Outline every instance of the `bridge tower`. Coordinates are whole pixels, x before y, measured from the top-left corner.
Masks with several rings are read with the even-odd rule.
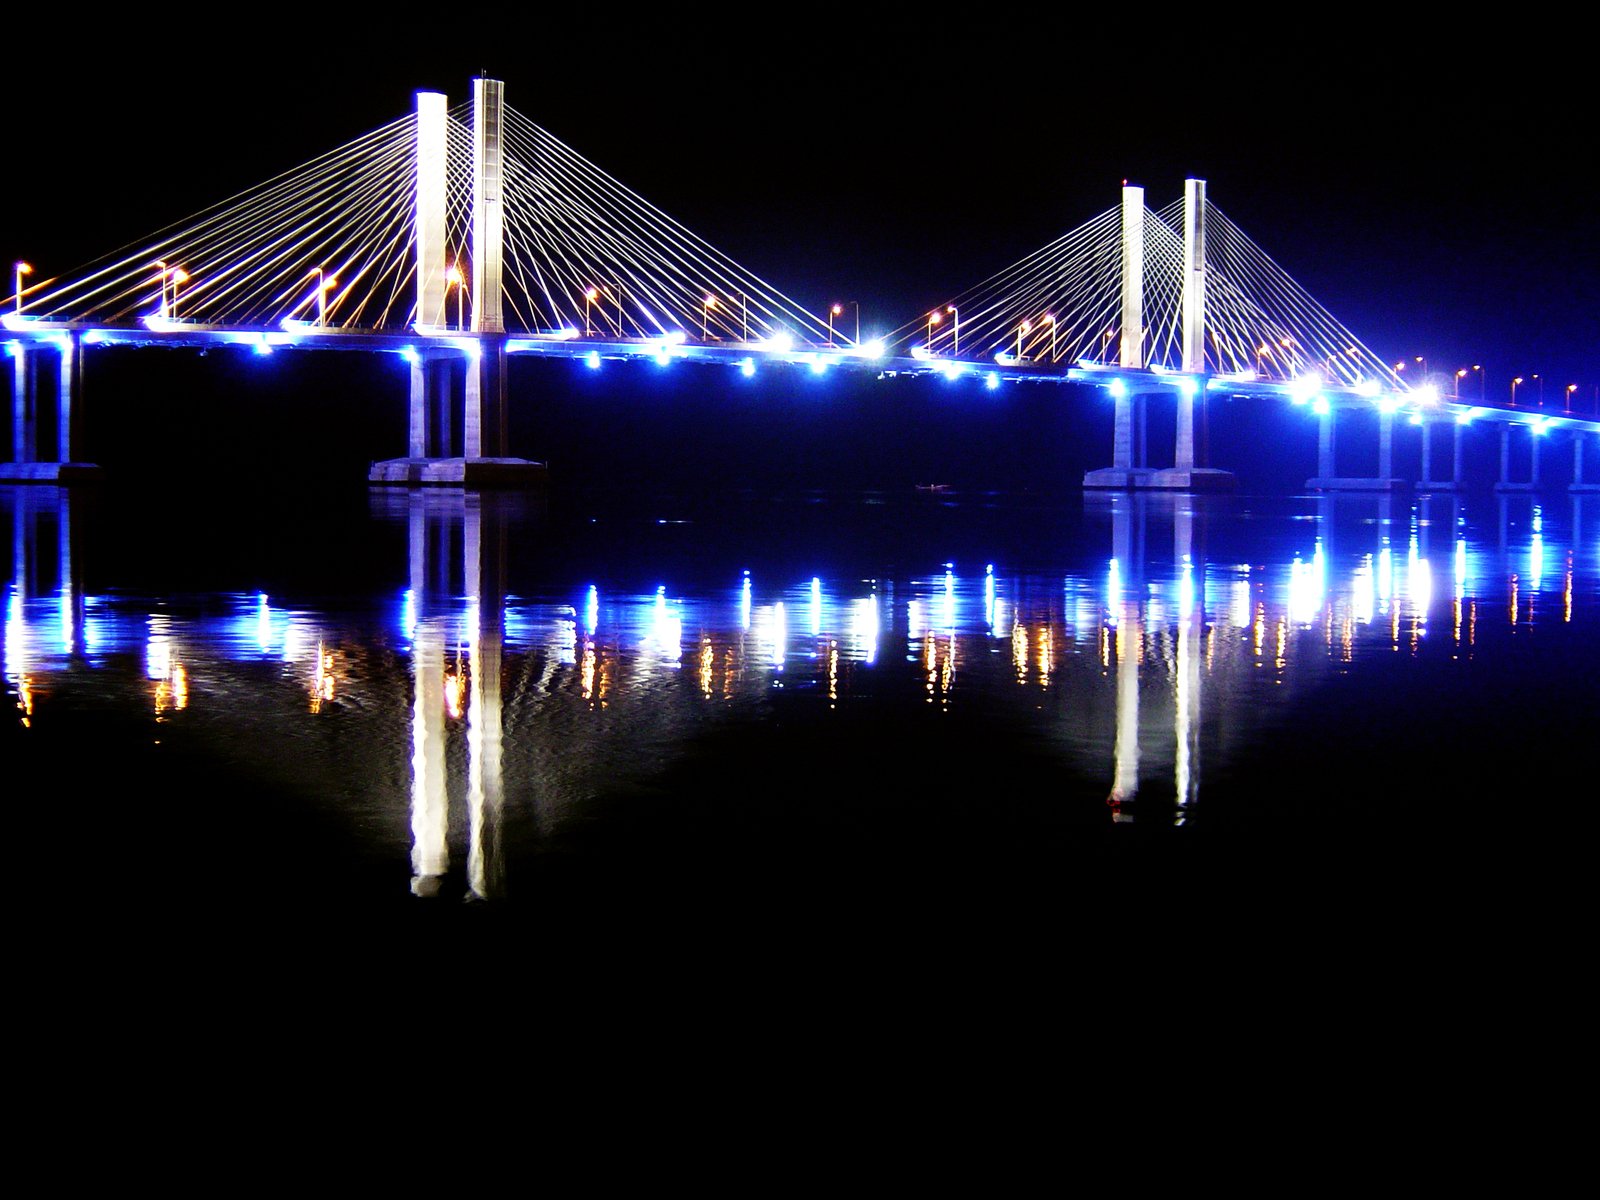
[[[1113,466],[1085,473],[1083,487],[1096,489],[1229,490],[1237,484],[1234,474],[1197,465],[1194,419],[1196,398],[1204,403],[1206,364],[1205,180],[1189,178],[1186,185],[1182,311],[1183,375],[1170,383],[1165,380],[1136,383],[1122,377],[1113,386],[1115,408]],[[1145,376],[1144,337],[1144,189],[1124,184],[1122,208],[1120,368]],[[1134,425],[1136,417],[1142,433],[1148,396],[1165,394],[1175,385],[1177,394],[1177,418],[1173,468],[1154,470],[1145,461],[1142,435],[1135,453]]]
[[[508,456],[506,335],[501,304],[504,224],[503,82],[482,77],[475,80],[472,177],[471,314],[468,328],[451,326],[448,290],[452,283],[466,289],[459,262],[448,261],[446,214],[448,165],[448,116],[446,96],[432,92],[418,92],[415,162],[416,328],[421,342],[408,353],[411,360],[408,457],[373,463],[369,483],[411,486],[535,486],[545,481],[545,465]],[[456,398],[453,382],[456,362],[462,363],[460,455],[454,455]]]
[[[1178,384],[1174,468],[1156,472],[1148,486],[1181,491],[1229,491],[1237,485],[1233,473],[1197,465],[1194,430],[1196,401],[1203,407],[1206,393],[1206,287],[1207,283],[1205,221],[1206,181],[1191,177],[1186,180],[1184,218],[1184,259],[1181,302],[1183,379]]]
[[[1144,263],[1144,188],[1124,183],[1122,199],[1121,279],[1121,333],[1119,345],[1119,366],[1130,371],[1142,371],[1144,367],[1143,267]],[[1086,472],[1083,483],[1084,488],[1123,490],[1145,486],[1153,472],[1143,464],[1135,465],[1134,421],[1137,407],[1141,416],[1145,397],[1134,393],[1130,385],[1120,379],[1113,388],[1114,418],[1113,466]]]

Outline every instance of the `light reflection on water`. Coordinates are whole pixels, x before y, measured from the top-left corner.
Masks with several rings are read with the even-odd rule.
[[[1551,621],[1595,632],[1597,542],[1577,499],[1569,521],[1551,522],[1548,503],[1515,508],[1500,500],[1490,530],[1466,522],[1473,504],[1452,499],[1299,501],[1304,518],[1263,538],[1224,508],[1178,499],[1114,497],[1091,504],[1072,570],[1008,570],[1004,563],[939,563],[899,578],[763,577],[730,563],[724,587],[627,589],[592,582],[555,596],[516,576],[516,504],[472,495],[389,496],[376,504],[375,527],[405,529],[407,551],[365,609],[336,611],[247,590],[194,597],[84,591],[80,506],[54,488],[3,492],[15,551],[5,597],[3,664],[8,697],[24,730],[89,696],[148,714],[153,736],[248,742],[245,770],[268,760],[318,794],[354,799],[381,844],[403,841],[411,894],[493,899],[507,893],[528,843],[592,814],[594,798],[651,779],[713,729],[859,710],[884,723],[886,754],[910,707],[955,718],[975,714],[1051,742],[1062,775],[1096,785],[1111,825],[1152,822],[1182,826],[1217,798],[1201,786],[1214,766],[1247,771],[1251,746],[1327,682],[1389,657],[1469,663],[1485,638],[1500,644]],[[507,855],[507,828],[516,827],[517,854]]]

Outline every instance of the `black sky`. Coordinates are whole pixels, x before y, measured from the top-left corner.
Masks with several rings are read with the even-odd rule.
[[[906,10],[878,19],[847,8],[672,14],[635,22],[622,12],[560,18],[532,10],[491,18],[482,48],[448,15],[419,39],[399,31],[400,17],[279,10],[249,16],[246,35],[121,19],[83,27],[9,19],[14,86],[0,252],[56,274],[409,111],[419,87],[465,98],[479,69],[505,80],[507,102],[808,307],[860,298],[865,323],[892,328],[1116,203],[1123,178],[1143,184],[1153,208],[1180,196],[1185,174],[1207,177],[1210,197],[1366,343],[1390,358],[1425,354],[1436,371],[1484,361],[1496,378],[1542,371],[1552,383],[1600,384],[1600,241],[1594,217],[1600,167],[1594,61],[1582,62],[1578,37],[1544,25],[1444,28],[1349,9],[1281,14],[1273,22],[1204,12],[1183,44],[1155,11],[1043,17],[1002,6],[952,15]]]

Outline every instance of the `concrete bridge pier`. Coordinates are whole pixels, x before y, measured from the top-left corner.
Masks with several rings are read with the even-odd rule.
[[[1573,479],[1569,490],[1575,493],[1600,492],[1600,481],[1584,481],[1583,476],[1583,456],[1584,442],[1587,435],[1583,430],[1575,430],[1573,434]]]
[[[1138,444],[1136,429],[1146,398],[1127,394],[1124,386],[1113,389],[1114,413],[1113,446],[1113,466],[1086,472],[1082,486],[1087,489],[1129,490],[1146,486],[1155,472],[1142,464],[1142,453],[1136,458]]]
[[[1409,490],[1410,485],[1406,480],[1394,478],[1392,467],[1393,429],[1393,411],[1379,410],[1379,458],[1377,475],[1370,477],[1346,477],[1335,474],[1334,451],[1334,425],[1336,411],[1330,402],[1327,411],[1321,414],[1322,424],[1319,434],[1319,475],[1307,481],[1307,489],[1322,491],[1373,491],[1389,493]]]
[[[1540,434],[1530,429],[1531,470],[1529,480],[1524,482],[1513,481],[1510,477],[1510,441],[1511,423],[1502,423],[1501,428],[1500,465],[1499,479],[1494,486],[1494,490],[1501,493],[1524,492],[1534,492],[1541,489],[1540,476]]]
[[[97,480],[101,474],[99,466],[75,460],[74,451],[82,442],[82,337],[76,332],[56,335],[48,344],[15,342],[8,347],[12,359],[11,380],[12,404],[12,461],[0,464],[0,482],[68,484]],[[45,367],[43,357],[53,349],[57,358],[53,395],[54,402],[55,459],[40,461],[39,436],[51,426],[44,413],[43,395],[52,389],[40,388]]]
[[[1416,486],[1417,490],[1425,492],[1447,492],[1457,490],[1460,484],[1461,425],[1454,424],[1452,480],[1435,480],[1432,476],[1431,458],[1432,424],[1426,417],[1420,423],[1422,453],[1420,479]]]

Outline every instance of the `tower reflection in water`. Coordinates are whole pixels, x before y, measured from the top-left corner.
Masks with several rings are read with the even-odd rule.
[[[374,506],[392,518],[403,510],[408,532],[409,587],[404,617],[411,640],[413,668],[412,749],[412,892],[420,897],[438,897],[451,864],[450,834],[451,776],[447,768],[446,720],[465,720],[467,765],[464,799],[468,828],[466,875],[469,898],[492,899],[504,893],[504,866],[499,842],[504,802],[502,767],[502,668],[504,653],[508,513],[517,498],[493,494],[423,491],[375,496]]]
[[[48,488],[0,488],[0,516],[11,535],[0,650],[19,759],[45,738],[100,737],[87,710],[133,712],[132,737],[162,746],[161,758],[124,758],[105,773],[115,789],[141,761],[153,777],[195,754],[233,774],[204,779],[206,803],[236,780],[260,788],[264,813],[297,796],[346,826],[383,862],[384,894],[493,899],[534,880],[538,864],[590,852],[642,790],[670,821],[689,787],[736,777],[737,770],[703,756],[714,732],[719,756],[760,721],[804,732],[798,740],[757,739],[764,757],[738,786],[737,829],[785,819],[767,795],[807,776],[796,756],[862,726],[884,770],[865,777],[847,762],[820,787],[870,801],[861,779],[897,781],[896,756],[952,753],[947,767],[982,770],[1043,745],[1051,752],[1043,775],[1029,757],[1019,786],[1045,789],[1091,824],[1191,825],[1241,792],[1269,793],[1294,782],[1259,779],[1260,752],[1284,726],[1318,729],[1327,685],[1342,687],[1345,703],[1327,719],[1362,722],[1376,705],[1401,725],[1415,716],[1387,705],[1385,679],[1414,666],[1446,692],[1476,656],[1499,661],[1592,619],[1597,555],[1580,504],[1534,499],[1340,497],[1262,502],[1136,495],[1091,500],[1082,538],[1058,549],[1073,568],[1024,570],[928,557],[928,573],[884,579],[744,570],[744,551],[704,551],[716,583],[679,594],[658,583],[651,555],[624,558],[638,586],[550,583],[519,533],[523,502],[515,497],[437,492],[381,494],[347,526],[326,531],[329,546],[377,531],[395,541],[394,555],[359,585],[379,601],[364,614],[293,603],[294,592],[139,593],[119,586],[130,561],[144,578],[144,519],[102,498]],[[85,594],[85,541],[108,585]],[[71,773],[40,757],[39,778],[70,787]],[[169,810],[174,825],[201,810],[187,794]],[[591,564],[608,549],[578,543],[573,558]],[[1006,801],[982,792],[974,821]],[[207,553],[199,541],[177,543],[173,556]],[[674,763],[702,770],[661,782]],[[185,840],[211,845],[204,820]]]

